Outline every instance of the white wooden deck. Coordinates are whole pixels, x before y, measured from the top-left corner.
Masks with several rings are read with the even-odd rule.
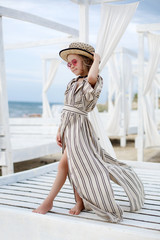
[[[41,118],[11,118],[10,121],[11,142],[12,148],[12,152],[13,162],[15,163],[37,158],[45,156],[56,153],[61,151],[56,142],[56,136],[58,128],[58,119],[54,119],[47,122],[43,121],[45,120]]]
[[[151,240],[160,239],[160,165],[156,164],[143,164],[142,168],[135,168],[135,170],[143,181],[146,195],[143,209],[138,212],[132,213],[129,212],[129,203],[125,194],[122,188],[114,184],[113,185],[117,202],[124,208],[124,219],[121,223],[115,224],[106,222],[92,212],[83,212],[78,216],[72,216],[68,214],[68,210],[73,207],[75,202],[72,188],[68,179],[55,200],[53,209],[45,215],[43,215],[32,213],[32,209],[36,208],[43,200],[47,195],[55,178],[57,169],[57,162],[46,166],[0,178],[0,233],[1,239],[6,240],[14,239],[19,240],[39,240],[43,239],[48,240],[52,239],[59,240],[86,240],[115,240],[119,239],[128,240]]]

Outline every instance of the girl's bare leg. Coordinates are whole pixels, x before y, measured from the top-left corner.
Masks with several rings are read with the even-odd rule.
[[[67,157],[66,148],[63,154],[58,166],[58,171],[57,175],[50,192],[46,199],[43,202],[37,209],[33,210],[33,212],[37,213],[44,214],[50,210],[52,209],[53,205],[53,201],[57,195],[61,188],[64,184],[68,173],[68,168]]]
[[[82,199],[79,195],[75,189],[74,190],[76,202],[76,205],[71,209],[70,209],[69,213],[73,215],[79,215],[80,213],[84,208],[83,200]]]

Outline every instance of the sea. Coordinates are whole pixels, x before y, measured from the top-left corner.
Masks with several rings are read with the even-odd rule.
[[[33,115],[41,116],[42,114],[42,102],[31,102],[13,101],[9,101],[9,116],[10,118],[14,118],[29,117]],[[50,103],[51,108],[53,115],[60,114],[60,113],[63,107],[63,104],[61,103]]]

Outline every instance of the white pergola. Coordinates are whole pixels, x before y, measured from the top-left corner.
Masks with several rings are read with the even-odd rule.
[[[145,119],[143,117],[143,96],[144,78],[145,77],[144,60],[145,55],[144,48],[144,40],[147,35],[148,32],[155,32],[160,31],[160,23],[157,23],[153,24],[142,24],[137,26],[137,30],[139,37],[139,54],[138,58],[139,64],[139,71],[138,98],[138,130],[137,149],[137,160],[139,161],[143,161],[144,157],[144,143],[145,139],[144,132],[144,123]],[[160,44],[159,47],[157,50],[157,52],[160,48]]]
[[[8,102],[6,82],[5,70],[5,66],[4,47],[3,40],[2,19],[3,17],[7,17],[9,18],[16,19],[27,22],[32,23],[37,25],[66,33],[72,36],[77,37],[79,34],[78,30],[69,27],[50,20],[45,19],[32,14],[27,13],[3,7],[0,7],[0,67],[1,65],[0,72],[0,166],[2,166],[2,173],[3,175],[8,174],[13,172],[12,150],[10,138],[9,121]],[[16,44],[5,47],[8,49],[12,49],[16,47],[18,48],[35,46],[40,45],[45,45],[49,43],[52,44],[60,40],[58,39],[56,40],[50,40],[50,42],[47,40],[39,41],[39,43],[34,43],[34,42],[21,45]],[[60,41],[64,41],[64,39],[62,40]],[[66,38],[65,41],[67,40]]]
[[[2,16],[13,18],[32,23],[45,27],[64,32],[76,37],[78,36],[78,31],[74,29],[42,18],[37,16],[19,11],[6,8],[0,7],[0,30],[1,36],[0,41],[0,62],[2,67],[0,74],[0,98],[2,99],[0,107],[0,127],[1,125],[0,136],[1,145],[0,154],[0,165],[2,168],[3,175],[13,172],[12,149],[11,150],[10,138],[8,109],[8,105],[5,76],[4,51],[2,32]],[[112,53],[125,30],[138,5],[137,1],[136,3],[123,6],[123,5],[115,7],[111,6],[103,6],[103,19],[104,17],[106,22],[105,24],[106,28],[104,30],[104,22],[101,23],[103,30],[102,36],[98,36],[98,46],[97,52],[102,56],[101,61],[100,70],[102,70]],[[74,1],[79,4],[80,8],[80,24],[82,24],[80,27],[80,36],[79,40],[84,42],[88,42],[88,35],[89,37],[88,26],[89,21],[88,16],[88,9],[90,4],[101,3],[98,1],[80,1]],[[92,118],[96,131],[99,135],[102,145],[114,157],[114,151],[108,140],[104,133],[104,130],[96,117],[96,113],[93,113]],[[108,22],[106,18],[106,11],[112,11],[113,16],[118,20],[112,23],[115,30],[110,33],[110,27],[108,26]],[[36,43],[34,42],[25,44],[25,47],[35,46]],[[43,45],[47,43],[45,41],[41,41],[38,45]],[[10,45],[7,49],[15,47]],[[122,19],[122,15],[126,16]],[[108,43],[110,43],[110,47],[108,47]],[[110,0],[105,2],[111,2]],[[105,33],[108,31],[108,34]]]

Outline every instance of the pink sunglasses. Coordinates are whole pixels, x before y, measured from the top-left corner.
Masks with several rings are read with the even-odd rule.
[[[72,66],[76,66],[77,65],[77,61],[78,60],[74,59],[72,61],[67,63],[67,67],[71,68],[72,64],[74,65]]]

